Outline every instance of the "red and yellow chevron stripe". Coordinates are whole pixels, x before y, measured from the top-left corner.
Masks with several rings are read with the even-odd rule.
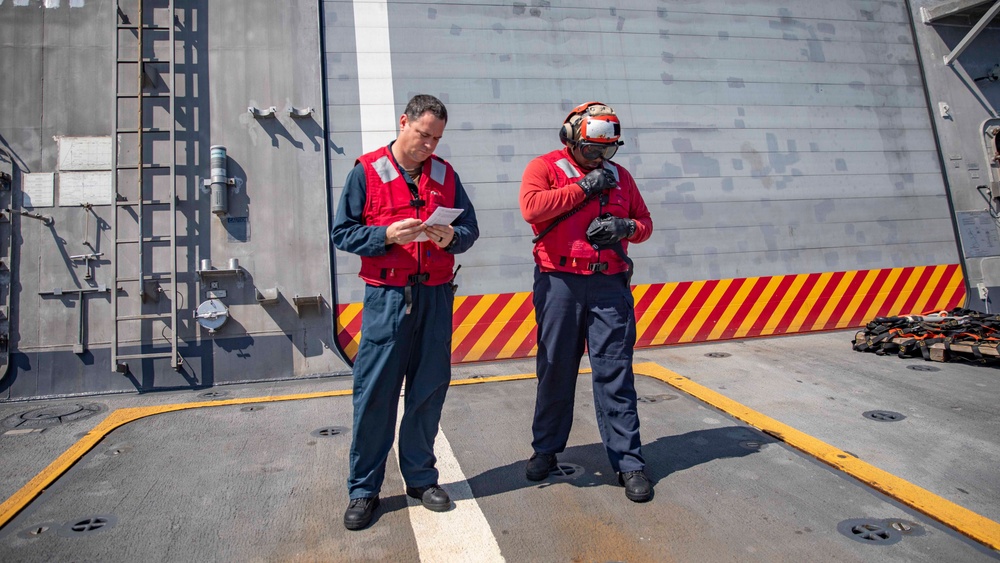
[[[949,310],[964,303],[966,292],[960,265],[946,265],[851,271],[638,285],[633,287],[637,328],[637,347],[643,347],[858,327],[875,317]],[[530,292],[456,297],[454,305],[452,359],[454,363],[527,357],[536,353],[536,329]],[[354,358],[360,336],[362,304],[338,305],[337,330],[340,342],[348,357]]]

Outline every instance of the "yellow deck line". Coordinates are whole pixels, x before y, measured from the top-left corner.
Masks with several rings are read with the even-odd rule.
[[[636,372],[658,379],[780,440],[857,479],[863,483],[983,544],[995,549],[1000,549],[1000,523],[995,522],[898,477],[860,460],[848,453],[764,415],[654,363],[644,363],[633,366]]]
[[[856,458],[850,454],[751,409],[655,363],[648,362],[634,365],[634,373],[659,380],[716,408],[857,479],[863,483],[983,544],[1000,550],[1000,524]],[[115,410],[14,494],[0,505],[0,529],[4,526],[113,430],[133,421],[158,414],[198,408],[322,398],[352,395],[351,389],[323,392],[197,402],[145,407],[124,408]],[[519,374],[465,379],[452,381],[451,386],[533,379],[535,374]]]

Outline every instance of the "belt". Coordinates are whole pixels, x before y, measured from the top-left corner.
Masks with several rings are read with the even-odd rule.
[[[585,268],[592,272],[603,272],[609,268],[609,262],[589,262]],[[560,266],[566,266],[567,262],[571,260],[574,267],[578,265],[578,260],[574,258],[560,257],[559,262]]]

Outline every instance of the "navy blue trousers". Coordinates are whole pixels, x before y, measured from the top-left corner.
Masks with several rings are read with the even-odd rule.
[[[349,498],[371,497],[379,493],[384,479],[386,461],[395,435],[398,403],[402,386],[405,380],[404,408],[399,430],[398,450],[401,473],[407,486],[420,487],[438,482],[438,472],[435,466],[434,443],[439,426],[442,408],[451,378],[451,354],[453,293],[449,284],[434,286],[412,285],[412,310],[405,315],[404,287],[366,286],[360,342],[353,370],[354,379],[353,396],[354,415],[348,484]]]
[[[555,454],[565,450],[572,424],[576,384],[585,344],[588,350],[592,373],[593,394],[598,428],[613,470],[624,472],[644,469],[645,462],[642,456],[632,362],[636,335],[633,298],[625,274],[607,275],[601,274],[585,275],[556,272],[541,272],[536,266],[533,299],[538,329],[538,351],[536,361],[538,382],[533,427],[533,448],[535,452]]]

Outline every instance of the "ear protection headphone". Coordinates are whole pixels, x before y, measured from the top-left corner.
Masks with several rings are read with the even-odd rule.
[[[601,143],[618,143],[621,133],[620,123],[613,109],[609,106],[600,102],[593,101],[585,103],[573,108],[565,120],[559,132],[560,141],[567,146],[573,146],[580,141],[585,141]]]

